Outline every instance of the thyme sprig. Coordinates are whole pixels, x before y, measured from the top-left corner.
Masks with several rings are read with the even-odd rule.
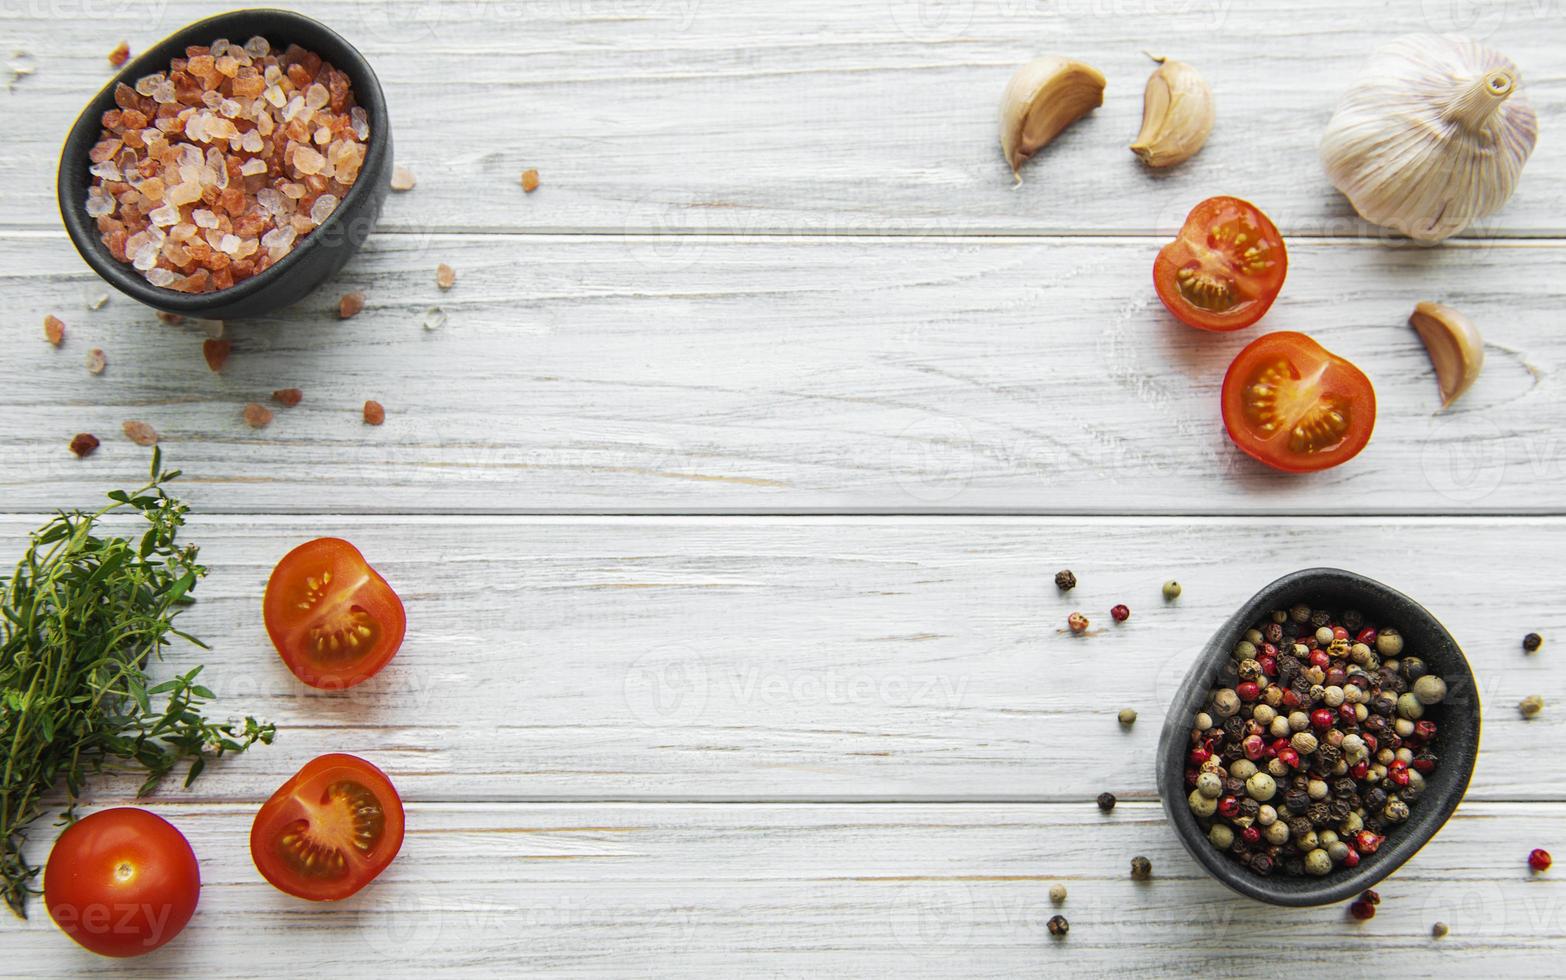
[[[191,591],[208,570],[197,561],[198,547],[175,542],[189,508],[162,489],[180,473],[161,470],[161,452],[153,450],[149,483],[136,490],[109,492],[110,504],[94,513],[62,512],[31,534],[28,549],[0,591],[0,740],[5,752],[0,801],[0,888],[11,910],[23,918],[39,867],[28,864],[22,853],[29,826],[41,816],[53,791],[64,789],[63,823],[69,823],[87,779],[102,772],[136,772],[146,775],[137,795],[149,794],[163,778],[187,760],[186,787],[204,770],[207,759],[272,741],[276,729],[255,719],[219,724],[207,720],[199,709],[215,695],[197,681],[201,667],[154,685],[145,668],[176,637],[206,649],[206,644],[173,626],[176,615],[192,601]],[[136,540],[101,533],[100,519],[126,509],[142,516],[149,526]]]

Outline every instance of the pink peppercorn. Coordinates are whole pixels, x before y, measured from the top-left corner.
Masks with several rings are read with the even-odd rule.
[[[1333,712],[1329,709],[1325,708],[1321,708],[1313,711],[1310,716],[1311,726],[1318,730],[1325,730],[1331,727],[1334,719]]]
[[[1541,849],[1533,849],[1528,856],[1528,863],[1530,868],[1536,872],[1542,872],[1548,869],[1552,863],[1552,858],[1548,851]]]
[[[1355,837],[1355,842],[1359,851],[1364,854],[1374,854],[1385,840],[1384,836],[1376,834],[1369,830],[1361,830]]]
[[[1375,914],[1375,906],[1368,902],[1361,899],[1352,903],[1349,907],[1349,911],[1353,918],[1363,921],[1373,918]]]
[[[1236,685],[1235,690],[1243,702],[1251,702],[1257,700],[1260,696],[1260,689],[1258,684],[1251,681],[1247,681]]]
[[[1342,861],[1343,867],[1351,869],[1358,866],[1361,860],[1361,857],[1358,851],[1350,847]]]
[[[1124,622],[1130,617],[1130,609],[1124,604],[1116,604],[1110,611],[1112,618],[1117,622]]]

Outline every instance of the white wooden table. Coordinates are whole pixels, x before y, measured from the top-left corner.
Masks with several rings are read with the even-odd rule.
[[[35,68],[0,92],[0,266],[8,339],[0,363],[0,536],[11,554],[50,508],[89,505],[142,475],[147,455],[118,434],[127,417],[152,422],[199,515],[188,530],[213,570],[186,625],[215,646],[204,658],[221,710],[276,720],[279,739],[147,803],[187,832],[203,864],[202,906],[185,936],[150,957],[121,964],[76,950],[43,915],[4,923],[0,975],[1014,976],[1020,973],[1560,971],[1566,933],[1566,878],[1526,872],[1530,847],[1566,854],[1561,649],[1566,640],[1566,332],[1560,328],[1566,236],[1566,11],[1551,1],[906,0],[443,2],[332,0],[307,6],[373,60],[391,101],[398,158],[419,176],[340,280],[282,316],[227,327],[235,352],[221,376],[202,362],[200,326],[168,327],[120,295],[89,312],[97,283],[62,235],[52,193],[58,143],[123,37],[135,50],[224,5],[186,0],[3,0],[0,19],[7,62]],[[1355,924],[1337,907],[1287,913],[1231,896],[1187,859],[1161,817],[1150,754],[1173,687],[1214,625],[1264,580],[1318,562],[1378,576],[1425,602],[1467,646],[1486,698],[1484,752],[1465,804],[1438,838],[1385,885],[1378,918]],[[1485,38],[1520,62],[1544,133],[1510,206],[1465,238],[1422,250],[1363,227],[1322,175],[1313,147],[1341,89],[1375,44],[1407,31],[1456,29]],[[1153,253],[1196,200],[1220,192],[1256,200],[1289,236],[1291,276],[1265,327],[1304,329],[1372,374],[1382,407],[1374,441],[1348,466],[1308,478],[1264,472],[1227,443],[1215,402],[1224,365],[1258,330],[1212,337],[1171,324],[1146,284]],[[252,869],[245,837],[257,803],[306,760],[328,749],[361,753],[391,773],[410,809],[404,852],[376,885],[338,906],[311,906],[277,892]],[[399,658],[369,684],[337,697],[302,689],[270,650],[258,603],[270,567],[292,544],[323,533],[350,537],[402,592],[411,630]],[[1015,191],[995,144],[994,104],[1013,67],[1045,50],[1087,59],[1109,77],[1107,102],[1034,162]],[[1204,153],[1172,174],[1148,175],[1125,149],[1139,116],[1147,48],[1195,62],[1217,91],[1220,121]],[[1405,318],[1426,297],[1470,311],[1488,338],[1486,374],[1455,410],[1441,415],[1428,359]],[[262,432],[244,427],[240,407],[290,385],[306,397]],[[1067,941],[1045,934],[1055,881],[1069,886]],[[78,430],[105,438],[86,462],[65,450]],[[48,312],[69,324],[61,351],[39,338]],[[336,319],[338,294],[367,292],[358,318]],[[1087,639],[1062,631],[1074,607],[1098,621]],[[1525,724],[1514,704],[1533,692],[1552,706]],[[97,787],[93,805],[128,802],[129,783]],[[1151,856],[1155,881],[1129,882],[1129,857]],[[387,405],[384,428],[359,422],[366,397]],[[1066,599],[1050,583],[1063,566],[1083,583]],[[102,377],[81,367],[91,346],[109,354]],[[432,282],[440,261],[460,275],[445,295]],[[431,304],[450,315],[433,333],[418,322]],[[1548,637],[1541,655],[1520,652],[1529,629]],[[1091,801],[1107,788],[1122,801],[1107,817]],[[537,194],[517,187],[524,166],[541,170]],[[1186,584],[1177,604],[1158,597],[1169,577]]]

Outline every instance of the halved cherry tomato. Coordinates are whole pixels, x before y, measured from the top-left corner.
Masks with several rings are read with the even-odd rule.
[[[1353,458],[1369,442],[1375,421],[1376,399],[1372,383],[1354,364],[1329,352],[1305,334],[1285,331],[1266,334],[1245,347],[1230,365],[1222,386],[1222,415],[1230,437],[1246,453],[1276,469],[1292,472],[1324,470]]]
[[[350,542],[335,538],[319,538],[289,551],[275,568],[267,584],[263,602],[264,621],[271,640],[288,668],[303,682],[317,688],[342,689],[363,682],[383,668],[398,651],[405,635],[406,621],[403,605],[395,592]]]
[[[257,813],[251,832],[251,853],[257,869],[273,885],[286,893],[314,901],[338,900],[354,894],[380,874],[397,855],[404,837],[404,810],[399,796],[387,776],[370,762],[348,754],[326,754],[313,760],[281,786]]]
[[[95,812],[65,829],[50,852],[44,876],[45,903],[52,918],[63,931],[83,947],[105,956],[126,957],[142,955],[162,946],[181,932],[196,910],[201,885],[198,862],[186,838],[166,820],[146,810],[124,807]]]
[[[1283,239],[1271,221],[1254,205],[1233,197],[1219,196],[1202,201],[1189,213],[1177,239],[1162,248],[1155,262],[1153,276],[1158,297],[1174,316],[1187,325],[1203,330],[1225,332],[1251,326],[1267,312],[1283,286],[1287,268],[1287,257]]]

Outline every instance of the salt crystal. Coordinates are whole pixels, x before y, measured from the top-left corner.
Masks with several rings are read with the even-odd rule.
[[[367,113],[362,107],[356,105],[351,108],[349,113],[352,129],[359,140],[368,141],[370,131]]]
[[[184,144],[179,147],[176,157],[177,166],[185,167],[187,166],[198,167],[204,162],[204,153],[201,149],[189,144]]]
[[[215,251],[222,251],[221,247],[224,237],[224,233],[217,229],[213,228],[209,229],[205,229],[202,236],[208,246]]]
[[[158,247],[149,242],[133,255],[133,267],[140,271],[150,270],[156,264],[158,256]]]
[[[122,179],[121,173],[116,163],[112,160],[107,160],[89,167],[89,173],[105,181],[118,181]],[[102,189],[96,187],[92,189]]]
[[[240,66],[237,59],[225,53],[223,56],[216,58],[215,67],[219,74],[228,78],[232,78],[237,75]]]
[[[135,92],[144,97],[151,97],[164,80],[164,76],[160,73],[144,76],[137,80],[134,86]]]
[[[414,173],[406,167],[400,166],[394,166],[390,182],[390,186],[393,191],[407,191],[413,189],[416,183],[416,179]]]
[[[116,201],[99,187],[93,186],[89,191],[86,203],[86,210],[89,216],[95,218],[111,215],[116,207]]]
[[[217,228],[219,223],[217,216],[212,210],[202,208],[194,210],[191,217],[197,227],[204,228]]]
[[[312,110],[318,110],[325,107],[330,100],[329,92],[325,86],[318,82],[310,85],[305,94],[304,104]]]
[[[242,238],[238,247],[233,254],[236,259],[244,259],[255,253],[259,247],[257,240],[252,238]]]
[[[176,93],[175,86],[170,82],[165,81],[152,91],[152,97],[157,104],[164,105],[173,104],[176,100]]]
[[[259,36],[254,36],[247,41],[244,46],[245,52],[254,59],[259,59],[264,57],[270,53],[270,44],[266,38]]]
[[[172,270],[161,267],[153,267],[147,271],[147,278],[150,283],[156,286],[163,287],[170,287],[177,277]]]
[[[184,129],[185,136],[189,139],[203,142],[209,139],[206,132],[206,113],[196,112],[186,118]]]
[[[227,54],[231,42],[225,38],[220,38],[213,41],[209,46],[209,53],[214,59],[223,56]]]
[[[218,105],[218,110],[221,115],[229,118],[233,118],[239,115],[243,108],[240,102],[233,99],[225,99]]]
[[[283,109],[283,118],[285,122],[291,121],[306,109],[304,97],[297,95],[288,100],[287,104]]]
[[[102,373],[106,367],[106,356],[104,352],[101,348],[91,348],[86,355],[85,363],[87,370],[91,373],[96,375]]]
[[[448,290],[453,286],[456,280],[456,274],[454,269],[447,264],[442,263],[438,265],[436,272],[436,283],[439,288],[443,290]]]
[[[148,216],[155,226],[166,227],[178,223],[180,219],[179,209],[170,205],[164,205],[150,212]]]
[[[214,175],[212,185],[220,189],[227,189],[230,183],[228,170],[226,164],[220,163],[216,169],[208,168]]]
[[[275,130],[275,121],[269,112],[264,112],[259,114],[256,120],[257,130],[263,138],[272,134]]]
[[[88,310],[95,311],[102,308],[110,299],[107,292],[93,284],[87,284],[83,289],[85,306]]]
[[[288,182],[283,185],[281,189],[283,194],[289,198],[295,200],[302,198],[307,193],[307,189],[303,184],[295,182]]]
[[[270,85],[275,85],[283,76],[283,71],[278,65],[273,64],[267,66],[264,70],[263,75],[264,81]],[[281,107],[281,102],[277,104]]]
[[[239,237],[230,233],[223,235],[219,242],[218,247],[220,250],[232,256],[238,251],[240,245],[240,241]]]
[[[188,241],[196,236],[198,228],[193,224],[183,222],[174,226],[169,232],[169,237],[172,241],[179,242],[184,242]]]
[[[264,93],[263,98],[274,107],[281,108],[285,105],[287,98],[285,94],[281,88],[274,84],[269,87]]]
[[[142,231],[130,236],[124,244],[124,248],[127,255],[132,255],[138,252],[146,245],[150,242],[150,236],[144,231]]]
[[[324,194],[317,198],[310,210],[310,218],[318,225],[324,223],[337,207],[339,201],[334,195]]]
[[[318,145],[325,145],[331,142],[331,129],[326,126],[320,126],[315,131],[313,135],[313,141]]]
[[[326,162],[324,156],[314,149],[307,146],[299,145],[293,156],[293,166],[299,173],[307,175],[320,173]]]
[[[445,326],[448,318],[444,310],[437,306],[431,306],[424,311],[421,322],[423,327],[426,331],[435,331]]]
[[[172,204],[179,206],[192,203],[201,198],[202,192],[201,186],[193,181],[186,181],[168,189],[165,193],[165,200]]]
[[[240,148],[249,153],[259,153],[263,147],[263,140],[261,135],[257,130],[253,129],[244,133],[241,139]],[[249,171],[251,173],[265,172],[266,168],[265,163],[257,160],[247,162],[261,163],[261,170]]]
[[[209,109],[216,109],[224,98],[220,92],[211,88],[202,92],[202,103]]]
[[[253,158],[246,161],[241,168],[241,174],[244,176],[252,176],[266,173],[268,168],[266,162],[258,158]],[[248,135],[254,135],[253,131]]]

